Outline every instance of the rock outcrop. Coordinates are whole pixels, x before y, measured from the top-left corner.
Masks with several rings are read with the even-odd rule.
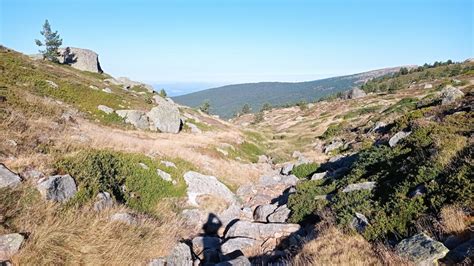
[[[145,112],[136,110],[117,110],[116,112],[120,117],[124,118],[125,122],[130,124],[139,129],[148,129],[149,127],[148,119]]]
[[[458,99],[463,97],[464,95],[464,93],[456,87],[449,86],[445,88],[444,88],[442,92],[442,105],[445,105],[450,104],[454,102]]]
[[[354,88],[344,94],[343,97],[343,99],[354,99],[361,98],[367,95],[366,94],[363,90],[362,90],[359,88]]]
[[[0,262],[8,260],[19,251],[20,247],[24,240],[24,238],[21,234],[15,233],[12,234],[0,235]]]
[[[392,147],[396,146],[399,141],[407,137],[412,133],[410,132],[400,131],[391,137],[389,141],[389,146]]]
[[[164,101],[157,106],[153,108],[146,114],[148,118],[150,126],[150,130],[157,131],[168,133],[178,133],[181,128],[181,121],[178,107],[176,105],[166,101]]]
[[[59,59],[60,63],[63,63],[69,65],[74,68],[84,71],[86,71],[98,73],[102,73],[103,71],[101,68],[98,58],[98,54],[91,50],[79,48],[69,47],[64,48],[60,48],[59,51],[60,54]]]
[[[233,203],[236,199],[234,194],[224,184],[217,180],[217,178],[213,176],[208,176],[196,172],[190,171],[184,174],[184,178],[187,185],[187,189],[188,201],[191,205],[198,206],[200,205],[199,200],[199,196],[210,195],[216,197],[225,201],[229,204]]]

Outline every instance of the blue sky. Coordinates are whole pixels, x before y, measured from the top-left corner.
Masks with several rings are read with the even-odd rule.
[[[89,48],[99,53],[103,69],[115,76],[127,76],[133,79],[171,87],[178,83],[173,94],[222,84],[263,81],[302,81],[337,75],[354,73],[378,68],[408,64],[416,64],[451,59],[458,61],[473,56],[473,0],[430,0],[342,1],[256,0],[150,1],[139,0],[127,1],[73,0],[69,1],[47,0],[0,0],[0,42],[6,46],[25,53],[37,52],[34,42],[34,38],[40,38],[39,32],[44,19],[48,18],[54,30],[58,30],[67,46]]]

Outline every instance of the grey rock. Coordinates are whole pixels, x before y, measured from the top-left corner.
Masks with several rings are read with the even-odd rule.
[[[251,248],[261,244],[261,241],[259,241],[255,239],[244,237],[237,237],[233,238],[230,238],[225,241],[224,242],[221,247],[221,252],[225,255],[231,253],[235,251],[241,251],[245,253],[246,248],[247,249],[251,249]]]
[[[350,184],[343,189],[342,192],[346,193],[349,192],[363,190],[371,190],[375,187],[376,183],[377,182],[364,182],[360,183]]]
[[[178,133],[180,129],[181,125],[181,121],[178,107],[174,104],[165,101],[159,104],[158,106],[154,107],[146,114],[148,118],[150,125],[150,129],[155,131],[158,130],[165,133]]]
[[[192,241],[192,248],[195,254],[200,254],[206,249],[215,249],[213,250],[219,249],[219,248],[221,244],[221,240],[219,237],[207,236],[197,236],[199,237],[195,237]]]
[[[159,258],[153,259],[148,262],[148,266],[166,266],[166,258],[161,257]]]
[[[364,232],[366,228],[369,224],[368,219],[363,214],[356,212],[354,217],[351,223],[351,227],[355,229],[357,232],[362,233]]]
[[[223,228],[224,227],[229,223],[234,220],[239,219],[241,218],[241,214],[242,210],[241,210],[240,206],[235,203],[233,204],[232,204],[226,209],[220,213],[219,212],[219,217],[222,223]]]
[[[403,240],[395,246],[396,251],[400,256],[405,257],[417,265],[431,265],[436,264],[438,259],[445,257],[449,250],[441,243],[432,239],[424,233],[420,233],[409,238]]]
[[[163,161],[159,162],[167,167],[177,168],[175,164],[173,162],[161,160]]]
[[[265,222],[269,221],[266,219],[273,213],[274,213],[278,206],[277,204],[268,204],[266,205],[261,205],[256,207],[253,214],[253,219],[258,222]]]
[[[74,68],[84,71],[99,73],[103,73],[98,59],[98,54],[90,50],[86,49],[70,47],[65,48],[59,48],[60,57],[59,58],[61,63],[67,64]]]
[[[246,221],[236,221],[228,230],[225,236],[227,238],[238,237],[242,237],[251,238],[264,241],[271,238],[278,239],[289,235],[296,232],[300,229],[300,225],[296,224],[264,223],[257,223]]]
[[[191,250],[189,246],[184,243],[179,243],[179,244],[175,246],[171,253],[166,259],[167,264],[165,265],[172,266],[192,266],[193,262]]]
[[[324,172],[319,173],[315,173],[311,176],[311,180],[319,180],[323,179],[327,176],[328,172],[326,171]]]
[[[45,81],[51,88],[56,89],[60,87],[54,82],[49,80],[45,80]]]
[[[40,193],[45,199],[60,202],[64,202],[70,199],[76,194],[77,190],[75,182],[73,178],[69,175],[55,175],[39,180],[37,187]]]
[[[332,141],[324,147],[324,153],[327,154],[331,152],[344,146],[344,143],[342,141],[338,140],[334,140]]]
[[[279,206],[273,213],[268,216],[267,220],[271,223],[286,223],[290,215],[291,211],[287,206],[286,204]]]
[[[24,240],[24,238],[22,235],[17,233],[13,233],[13,234],[0,235],[0,261],[7,260],[9,260],[12,256],[18,252]]]
[[[458,99],[464,97],[464,93],[456,87],[448,86],[442,90],[442,105],[445,105],[453,103]]]
[[[280,173],[283,175],[289,175],[293,169],[294,165],[295,164],[289,163],[288,163],[284,165],[281,169]]]
[[[0,188],[15,186],[21,182],[21,178],[16,174],[11,171],[2,164],[0,164]]]
[[[123,212],[125,213],[117,213],[113,214],[110,218],[111,221],[116,222],[124,223],[130,225],[134,225],[138,224],[138,220],[135,215],[129,214],[131,213],[127,213]]]
[[[429,83],[428,83],[424,85],[424,89],[432,89],[433,87],[433,85]]]
[[[143,169],[148,170],[149,168],[145,163],[141,163],[141,162],[137,164]]]
[[[107,114],[112,114],[114,111],[115,110],[107,106],[103,105],[99,105],[98,107],[98,111],[99,110],[106,113]]]
[[[117,110],[116,112],[120,117],[124,118],[124,122],[131,124],[135,127],[139,129],[148,129],[150,125],[149,124],[148,119],[145,113],[146,112],[135,110]]]
[[[185,224],[192,227],[199,228],[205,223],[207,218],[207,214],[203,212],[198,209],[186,209],[182,211],[181,215],[183,218]]]
[[[474,257],[474,238],[471,238],[471,239],[459,245],[453,249],[447,254],[447,258],[456,263],[459,263],[463,261],[467,258],[471,258]]]
[[[375,132],[379,132],[388,125],[384,122],[380,121],[378,121],[374,126],[371,131]]]
[[[112,90],[110,88],[106,87],[107,88],[102,89],[103,92],[111,94],[109,93],[112,93]]]
[[[343,99],[354,99],[361,98],[366,96],[366,93],[362,90],[359,88],[354,88],[344,94],[343,97]]]
[[[139,82],[133,81],[126,77],[119,77],[115,79],[113,79],[115,80],[110,82],[116,85],[122,85],[125,90],[127,90],[135,86],[140,86],[148,90],[149,93],[153,92],[153,87],[147,84],[146,84]]]
[[[186,122],[186,124],[190,129],[192,134],[193,133],[198,134],[202,133],[201,129],[198,128],[195,124],[188,122]]]
[[[411,134],[411,131],[407,132],[403,131],[400,131],[390,138],[389,142],[389,146],[392,147],[396,146],[399,141],[407,137]]]
[[[415,197],[423,195],[427,192],[427,189],[425,185],[424,184],[420,184],[422,185],[419,185],[413,190],[408,193],[408,197],[412,198]]]
[[[292,175],[264,175],[266,176],[262,176],[259,180],[260,185],[265,186],[271,186],[280,184],[284,184],[290,186],[296,185],[297,181],[298,183],[298,179],[296,176]]]
[[[261,163],[269,163],[271,164],[272,162],[270,158],[268,156],[264,155],[259,155],[258,157],[258,161],[256,162]]]
[[[101,211],[105,209],[110,208],[114,206],[114,202],[109,192],[99,192],[97,196],[96,197],[96,201],[94,204],[93,209],[96,211]]]
[[[202,195],[211,195],[222,199],[230,203],[234,203],[236,198],[232,191],[222,183],[218,181],[216,177],[212,176],[207,176],[193,171],[189,171],[184,174],[184,178],[187,185],[188,202],[193,205],[198,206],[197,198]]]
[[[228,156],[229,153],[227,153],[229,152],[221,148],[217,147],[216,149],[217,151],[225,156]]]
[[[41,172],[35,169],[30,169],[21,173],[21,176],[25,179],[30,179],[37,180],[44,177],[44,174]]]
[[[158,169],[156,170],[158,175],[164,180],[169,182],[173,182],[173,180],[170,174],[160,169]]]

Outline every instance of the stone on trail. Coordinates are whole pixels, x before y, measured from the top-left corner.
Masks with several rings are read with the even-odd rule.
[[[234,194],[229,188],[219,181],[218,181],[216,177],[204,175],[193,171],[189,171],[184,174],[184,178],[187,185],[187,189],[188,201],[191,205],[199,206],[198,199],[199,196],[208,195],[214,196],[224,200],[228,203],[233,203],[237,200]]]
[[[2,164],[0,164],[0,188],[15,186],[21,182],[21,178],[16,174],[11,171]]]
[[[241,237],[252,238],[258,240],[266,240],[271,238],[278,239],[283,237],[288,236],[296,232],[300,229],[300,225],[296,224],[265,223],[261,223],[245,221],[236,221],[228,230],[225,236],[226,238]]]

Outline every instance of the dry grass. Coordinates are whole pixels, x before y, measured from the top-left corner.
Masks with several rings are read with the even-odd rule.
[[[468,218],[461,208],[457,206],[453,205],[449,205],[442,208],[440,214],[441,222],[443,230],[444,231],[449,234],[457,234],[463,232],[468,227],[467,222]]]
[[[346,235],[344,234],[334,227],[330,227],[316,239],[305,244],[301,252],[294,257],[292,264],[296,266],[303,265],[381,265],[382,261],[378,258],[376,253],[372,249],[371,244],[366,241],[361,235]]]
[[[0,221],[0,233],[12,232],[29,233],[28,237],[18,254],[12,258],[13,264],[42,265],[62,264],[75,265],[81,264],[86,265],[124,265],[141,264],[152,258],[166,255],[180,236],[188,234],[182,230],[181,221],[171,212],[164,209],[160,221],[148,218],[142,218],[139,225],[128,225],[109,221],[109,217],[113,213],[126,210],[122,208],[109,209],[99,213],[92,211],[87,207],[79,209],[74,208],[65,209],[58,205],[39,199],[36,190],[27,184],[22,187],[0,193],[0,209],[4,216]]]

